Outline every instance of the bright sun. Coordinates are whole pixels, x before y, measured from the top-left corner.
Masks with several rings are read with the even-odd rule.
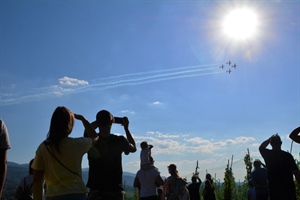
[[[250,39],[254,38],[257,33],[257,28],[258,24],[257,15],[251,10],[247,8],[239,8],[241,9],[236,9],[230,12],[225,18],[222,25],[223,25],[223,29],[226,35],[232,38],[233,39],[241,40]]]

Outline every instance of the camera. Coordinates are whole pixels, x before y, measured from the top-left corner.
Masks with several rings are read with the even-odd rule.
[[[114,123],[119,124],[123,124],[123,118],[121,117],[114,117]]]

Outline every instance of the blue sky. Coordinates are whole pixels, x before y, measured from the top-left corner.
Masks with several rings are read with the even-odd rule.
[[[196,161],[199,160],[200,174],[203,179],[206,171],[222,180],[226,165],[233,155],[233,171],[237,180],[243,180],[246,173],[243,160],[248,148],[253,159],[261,158],[258,151],[259,144],[276,132],[283,138],[283,150],[290,150],[291,140],[287,138],[288,134],[299,125],[300,119],[299,89],[300,43],[300,6],[298,1],[128,1],[10,1],[1,0],[1,17],[0,116],[5,122],[9,131],[12,147],[8,153],[8,160],[17,163],[26,163],[34,157],[36,148],[45,138],[48,131],[52,113],[57,106],[63,105],[93,121],[97,112],[102,109],[106,109],[116,116],[127,116],[130,121],[130,129],[139,147],[140,142],[145,140],[154,145],[152,152],[156,165],[164,176],[168,175],[167,166],[172,163],[177,164],[180,175],[190,178],[195,169]],[[250,37],[243,40],[236,38],[235,33],[245,28],[230,27],[227,34],[222,24],[228,15],[235,10],[243,8],[252,10],[257,20],[255,31]],[[137,152],[123,157],[123,170],[134,173],[138,170],[140,147]],[[82,137],[83,127],[77,120],[71,137]],[[124,134],[121,125],[113,125],[112,133]],[[298,158],[299,144],[293,144],[293,155]],[[227,64],[229,60],[237,65],[236,70]],[[81,166],[88,167],[86,156]],[[223,64],[225,69],[218,68]],[[248,24],[245,20],[242,24]]]

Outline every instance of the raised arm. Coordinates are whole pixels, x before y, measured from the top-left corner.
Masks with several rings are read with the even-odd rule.
[[[132,146],[133,148],[129,151],[132,152],[136,152],[136,150],[137,150],[135,141],[132,136],[129,130],[129,121],[127,117],[123,117],[123,124],[122,124],[126,133],[126,137],[129,142]]]
[[[267,168],[265,164],[261,162],[260,162],[263,167],[263,168]]]
[[[98,137],[98,135],[97,135],[95,130],[92,125],[93,124],[88,123],[90,122],[86,120],[84,116],[78,114],[74,114],[74,116],[77,120],[81,120],[85,129],[85,134],[86,132],[87,136],[93,139],[93,143],[95,143],[97,141]]]
[[[263,142],[262,143],[259,147],[259,151],[261,152],[262,150],[266,149],[266,148],[270,143],[270,138],[269,138]]]
[[[199,176],[197,176],[197,180],[201,183],[202,183],[201,178],[200,180]]]
[[[291,132],[289,136],[290,138],[291,139],[296,142],[299,143],[300,143],[300,134],[299,136],[300,130],[300,126],[298,127]]]

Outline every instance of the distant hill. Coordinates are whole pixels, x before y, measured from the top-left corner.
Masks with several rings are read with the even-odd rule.
[[[18,185],[20,181],[24,176],[28,174],[28,164],[19,164],[12,162],[8,162],[8,168],[7,175],[4,187],[3,198],[1,199],[6,200],[13,200],[14,194]],[[134,190],[133,186],[133,182],[135,177],[135,174],[127,172],[123,172],[123,182],[126,191],[132,191]],[[86,183],[88,178],[88,168],[84,168],[82,171],[82,177],[84,182]]]

